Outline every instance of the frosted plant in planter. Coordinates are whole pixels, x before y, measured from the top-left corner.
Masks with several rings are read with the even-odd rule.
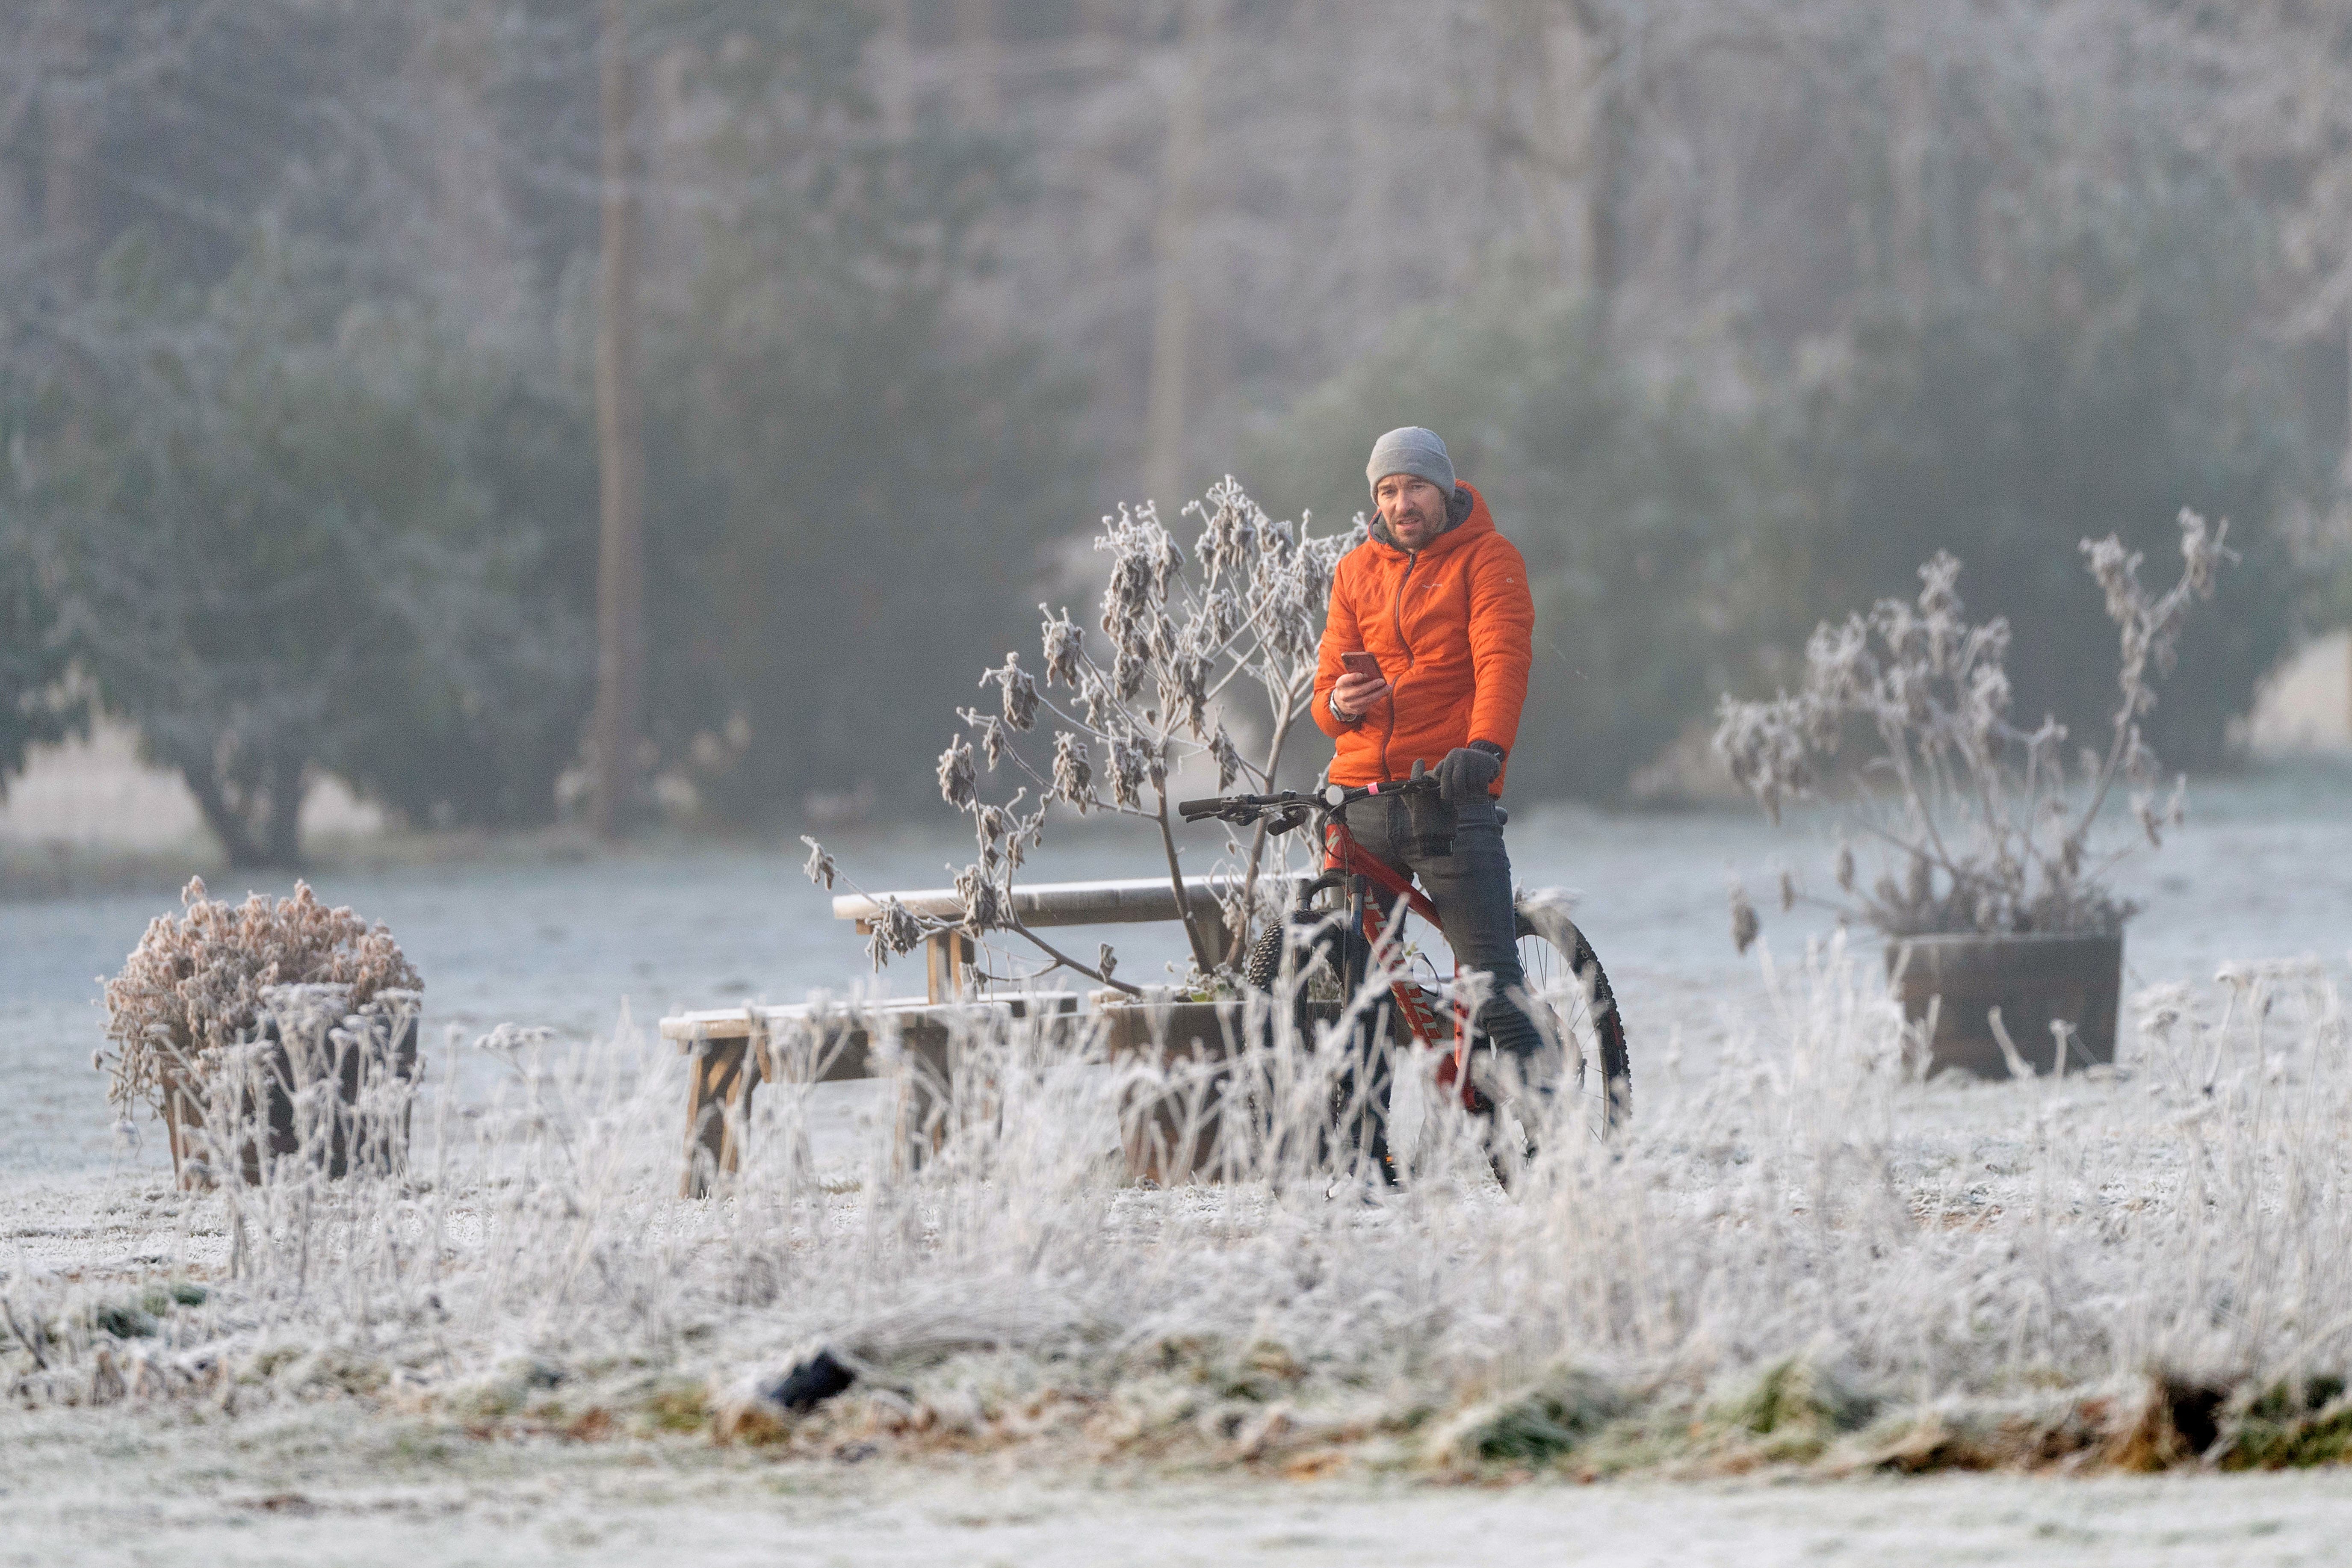
[[[283,1154],[304,1139],[295,1106],[286,1102],[322,1066],[347,1103],[378,1075],[359,1058],[407,1054],[404,1080],[412,1068],[421,979],[386,927],[362,921],[348,909],[323,907],[305,882],[289,898],[275,900],[255,892],[241,906],[208,899],[202,879],[193,879],[183,892],[184,917],[158,916],[105,990],[107,1047],[95,1053],[92,1066],[110,1074],[109,1098],[123,1110],[143,1103],[165,1117],[176,1167],[186,1180],[201,1142],[216,1154],[234,1147],[251,1175],[258,1176],[263,1144]],[[302,1109],[334,1146],[314,1151],[340,1167],[350,1156],[353,1131],[338,1114],[315,1104]]]
[[[1715,748],[1777,823],[1783,802],[1836,789],[1845,795],[1847,829],[1877,847],[1873,876],[1850,841],[1840,842],[1834,869],[1840,920],[1861,920],[1891,938],[2097,938],[2112,944],[2119,966],[2121,929],[2134,910],[2104,879],[2129,846],[2101,853],[2093,843],[2104,809],[2120,784],[2149,847],[2183,816],[2183,782],[2160,801],[2160,763],[2141,730],[2160,679],[2171,670],[2190,605],[2211,595],[2219,571],[2236,555],[2225,544],[2227,530],[2185,509],[2179,518],[2182,574],[2167,592],[2152,595],[2138,578],[2144,558],[2112,537],[2080,545],[2119,638],[2118,700],[2103,742],[2068,754],[2068,730],[2048,716],[2030,731],[2011,721],[2006,619],[1970,625],[1957,589],[1962,563],[1944,552],[1922,566],[1916,601],[1891,599],[1811,635],[1801,689],[1758,702],[1724,699]],[[1744,952],[1759,931],[1754,905],[1736,884],[1732,889],[1733,939]],[[1944,952],[1923,942],[1890,942],[1890,964]],[[1779,900],[1786,910],[1806,896],[1791,873],[1781,873]],[[2017,1055],[1997,1019],[1986,1037],[2006,1059]],[[2113,1028],[2113,999],[2077,1004]],[[1986,994],[2022,994],[2013,978],[1986,980]],[[1858,763],[1844,752],[1857,739],[1869,749]]]
[[[979,855],[956,879],[963,919],[928,917],[885,898],[869,948],[877,967],[936,934],[1003,932],[1026,944],[1045,967],[1010,978],[1024,981],[1063,968],[1127,992],[1108,943],[1090,962],[1059,950],[1015,914],[1013,879],[1055,808],[1129,817],[1156,836],[1185,924],[1193,963],[1202,977],[1239,962],[1267,841],[1263,828],[1241,853],[1241,871],[1215,922],[1187,898],[1171,823],[1170,778],[1188,762],[1213,762],[1220,793],[1238,783],[1270,790],[1294,730],[1312,696],[1321,620],[1337,562],[1363,531],[1314,537],[1306,524],[1274,520],[1229,477],[1183,511],[1201,524],[1189,556],[1150,504],[1105,519],[1095,547],[1112,557],[1098,622],[1106,642],[1097,645],[1067,612],[1041,605],[1040,664],[1033,672],[1015,651],[978,682],[995,698],[990,708],[959,710],[965,731],[940,756],[937,776],[943,799],[971,821]],[[830,854],[807,838],[811,879],[831,888],[839,872]],[[1220,946],[1211,937],[1220,924],[1231,936]]]

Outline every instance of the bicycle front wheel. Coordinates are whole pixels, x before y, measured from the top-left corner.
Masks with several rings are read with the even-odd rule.
[[[1629,1054],[1622,1013],[1610,981],[1588,939],[1558,900],[1523,894],[1515,898],[1515,923],[1529,1000],[1547,1015],[1537,1021],[1578,1062],[1573,1078],[1590,1110],[1590,1125],[1605,1137],[1631,1118],[1633,1100]]]

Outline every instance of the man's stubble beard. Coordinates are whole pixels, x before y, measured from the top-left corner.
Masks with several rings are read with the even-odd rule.
[[[1406,516],[1389,522],[1390,531],[1399,543],[1411,550],[1418,550],[1434,539],[1440,531],[1439,521],[1427,518],[1427,514],[1417,509]],[[1408,521],[1418,527],[1419,536],[1410,543],[1406,542],[1404,526]]]

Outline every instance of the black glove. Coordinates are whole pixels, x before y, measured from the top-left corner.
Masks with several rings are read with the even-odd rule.
[[[1440,783],[1440,796],[1445,803],[1457,806],[1466,801],[1485,795],[1502,771],[1504,755],[1491,742],[1475,742],[1469,745],[1451,751],[1440,763],[1435,772]]]

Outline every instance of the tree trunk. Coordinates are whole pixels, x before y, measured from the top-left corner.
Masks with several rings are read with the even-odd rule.
[[[881,21],[873,52],[877,97],[885,132],[896,142],[911,136],[914,124],[913,43],[911,0],[883,0],[878,9]]]
[[[195,801],[207,828],[220,845],[231,868],[245,869],[261,865],[263,857],[247,834],[243,818],[231,808],[208,761],[202,763],[182,763],[178,769]]]
[[[613,838],[624,829],[637,803],[639,731],[646,647],[644,619],[644,455],[636,311],[639,237],[634,84],[629,54],[625,0],[604,0],[601,69],[602,249],[595,378],[601,512],[598,593],[598,683],[590,748],[594,778],[591,822],[601,837]]]
[[[231,868],[238,870],[293,869],[300,865],[300,816],[308,760],[298,757],[279,757],[270,763],[266,791],[257,797],[233,799],[211,756],[194,761],[181,760],[175,764],[196,803],[208,831],[220,845]]]
[[[1625,258],[1622,208],[1634,140],[1633,84],[1625,79],[1623,23],[1582,2],[1570,7],[1579,31],[1583,70],[1586,286],[1604,331],[1612,320],[1612,303],[1623,279]]]
[[[1633,137],[1622,89],[1612,84],[1602,90],[1592,132],[1589,195],[1589,288],[1604,329],[1612,321],[1612,305],[1622,285],[1624,269],[1623,199],[1628,156]]]
[[[1172,522],[1181,500],[1182,464],[1190,387],[1190,353],[1193,326],[1188,257],[1193,226],[1194,186],[1203,136],[1206,77],[1218,0],[1184,0],[1180,58],[1170,107],[1160,206],[1153,237],[1157,279],[1145,437],[1146,494],[1166,510],[1162,521]]]
[[[953,0],[953,23],[961,98],[964,110],[990,132],[1001,130],[1001,60],[997,44],[995,7],[986,0]]]
[[[89,79],[91,67],[89,23],[71,8],[54,8],[41,26],[41,50],[48,57],[41,100],[43,139],[41,236],[51,279],[63,298],[78,299],[86,291],[97,226],[94,195],[100,174],[97,165],[100,115]]]
[[[299,756],[273,758],[270,771],[263,840],[271,865],[291,868],[300,864],[300,815],[305,793],[306,762]]]

